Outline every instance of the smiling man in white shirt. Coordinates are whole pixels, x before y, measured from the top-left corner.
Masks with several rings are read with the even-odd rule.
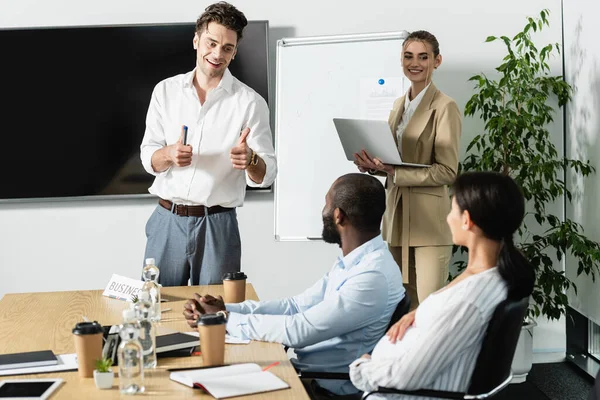
[[[145,170],[156,177],[148,192],[159,196],[159,204],[146,225],[147,242],[145,255],[156,259],[160,272],[159,282],[164,286],[188,285],[188,278],[193,285],[214,284],[220,282],[224,273],[240,271],[241,245],[235,208],[243,204],[246,186],[269,187],[276,177],[276,163],[269,124],[269,112],[265,100],[253,90],[232,76],[227,67],[236,54],[237,46],[247,22],[244,14],[225,1],[209,5],[197,21],[193,44],[197,54],[196,67],[193,71],[166,79],[155,87],[148,111],[145,134],[141,146],[141,159]]]

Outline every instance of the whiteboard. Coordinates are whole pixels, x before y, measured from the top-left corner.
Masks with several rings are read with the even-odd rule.
[[[346,158],[333,123],[332,118],[352,118],[387,119],[393,100],[404,94],[404,81],[401,64],[401,47],[407,31],[387,33],[284,39],[277,41],[277,54],[275,137],[278,168],[278,176],[275,185],[275,236],[277,240],[320,240],[322,232],[322,210],[325,203],[325,195],[336,178],[347,173],[358,172],[356,166]]]

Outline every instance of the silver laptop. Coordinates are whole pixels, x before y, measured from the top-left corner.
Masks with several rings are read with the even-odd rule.
[[[346,119],[338,118],[334,118],[333,121],[347,158],[350,161],[355,161],[354,154],[359,153],[364,149],[372,157],[380,159],[385,164],[409,166],[414,167],[429,167],[429,165],[409,163],[403,162],[398,150],[387,121],[377,120]]]

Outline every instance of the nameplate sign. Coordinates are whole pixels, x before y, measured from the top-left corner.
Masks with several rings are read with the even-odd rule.
[[[133,302],[133,297],[138,295],[144,283],[143,281],[133,279],[115,274],[113,274],[102,295],[112,298],[129,302]]]

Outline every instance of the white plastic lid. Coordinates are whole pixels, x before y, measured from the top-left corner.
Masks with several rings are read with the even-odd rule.
[[[155,265],[155,259],[153,258],[148,258],[145,260],[146,264],[147,265]]]
[[[122,313],[123,319],[124,321],[128,321],[135,320],[136,317],[135,312],[133,309],[124,309]]]

